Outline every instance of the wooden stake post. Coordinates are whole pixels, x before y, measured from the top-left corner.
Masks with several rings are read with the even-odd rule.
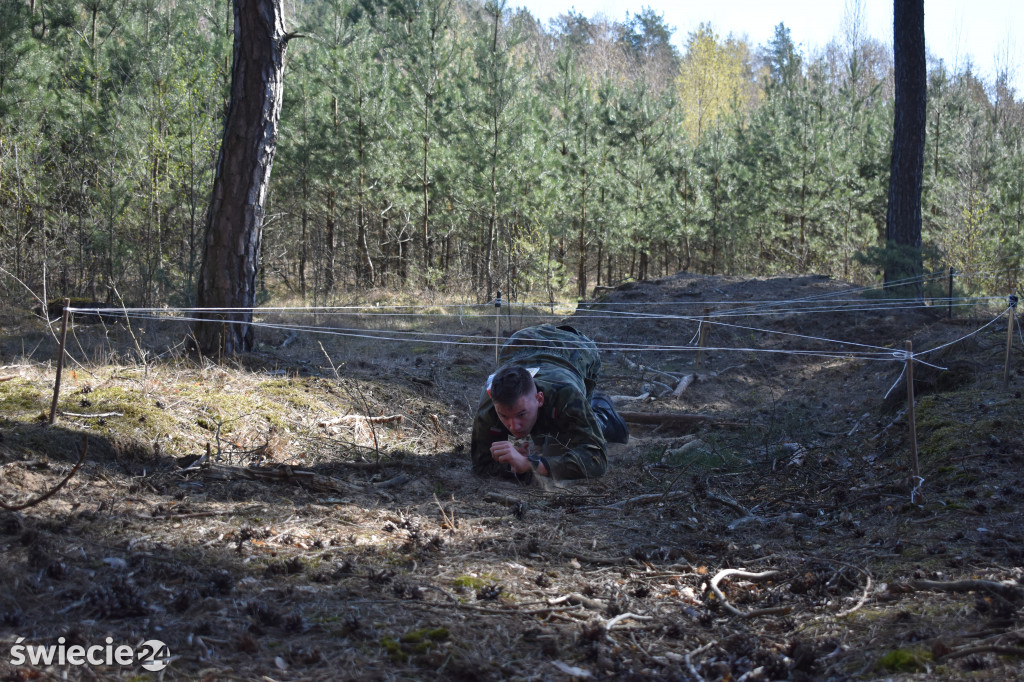
[[[496,297],[494,305],[495,309],[495,365],[497,365],[499,358],[499,343],[500,321],[501,296],[500,290],[496,292]]]
[[[949,271],[948,300],[947,307],[947,318],[952,320],[952,305],[954,282],[954,277],[956,272],[954,268],[950,266]]]
[[[65,352],[66,336],[69,314],[70,300],[65,297],[64,302],[60,339],[55,381],[54,390],[48,422],[48,426],[54,424],[57,407],[62,376],[62,371]]]
[[[1009,298],[1008,321],[1008,329],[1005,360],[1004,363],[1004,373],[1003,380],[1004,388],[1008,387],[1010,372],[1010,363],[1015,321],[1015,313],[1018,300],[1016,296],[1010,294]]]
[[[918,447],[916,433],[916,422],[912,342],[907,339],[906,344],[906,373],[907,381],[908,421],[910,436],[913,480],[910,488],[915,489],[920,478],[918,455]]]
[[[708,322],[712,308],[705,308],[703,316],[701,320],[698,337],[698,349],[695,360],[695,368],[704,368],[704,349],[706,345],[709,327]]]

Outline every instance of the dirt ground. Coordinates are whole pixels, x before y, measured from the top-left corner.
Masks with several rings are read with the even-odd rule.
[[[0,313],[0,500],[8,507],[30,502],[67,478],[85,448],[83,464],[58,491],[36,505],[0,514],[0,679],[545,680],[671,680],[1020,679],[1024,673],[1023,434],[1020,423],[1024,344],[1014,337],[1008,388],[1002,383],[1008,331],[1002,305],[920,309],[885,301],[823,277],[756,279],[679,276],[618,287],[563,319],[605,346],[602,387],[632,419],[630,443],[610,447],[610,472],[597,482],[527,487],[473,477],[468,466],[469,426],[479,387],[494,365],[494,347],[472,342],[494,336],[494,319],[458,309],[435,315],[275,316],[258,352],[217,362],[184,354],[182,324],[163,320],[73,325],[56,424],[47,428],[57,346],[42,322],[14,310]],[[913,481],[902,358],[906,339],[928,364],[914,363],[920,479]],[[156,641],[166,645],[164,663],[119,662],[106,652]],[[42,663],[44,647],[59,656],[96,645],[105,647],[100,664]],[[543,310],[510,310],[500,320],[500,336],[546,318]],[[336,333],[292,332],[299,323]]]

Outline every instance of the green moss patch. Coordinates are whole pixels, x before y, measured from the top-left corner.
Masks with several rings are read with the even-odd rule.
[[[397,663],[407,662],[411,656],[419,655],[427,653],[442,643],[450,639],[450,631],[444,627],[436,628],[424,628],[407,633],[396,639],[387,636],[380,639],[380,645],[387,653],[390,659]]]
[[[876,669],[891,672],[920,672],[925,670],[928,662],[932,661],[932,654],[928,651],[917,649],[896,649],[886,653],[881,657],[876,665]]]
[[[46,409],[48,405],[48,397],[45,390],[29,381],[22,379],[15,379],[0,383],[0,412],[6,416],[13,417],[23,416],[29,413],[33,416],[42,409]]]

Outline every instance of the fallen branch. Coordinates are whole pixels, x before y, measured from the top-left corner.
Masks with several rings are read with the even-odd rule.
[[[682,394],[696,380],[697,376],[696,374],[689,374],[680,379],[673,392],[673,397],[679,398]]]
[[[874,436],[868,439],[870,441],[876,440],[886,432],[890,428],[894,425],[900,421],[906,412],[905,409],[898,412],[893,420],[878,433]]]
[[[646,365],[640,365],[638,369],[642,372],[650,372],[657,375],[670,379],[674,382],[679,380],[679,375],[666,372],[656,369]]]
[[[736,569],[724,569],[714,576],[709,582],[709,587],[716,597],[727,611],[733,615],[740,617],[750,617],[754,615],[759,615],[765,612],[766,610],[751,612],[745,612],[738,609],[731,604],[726,598],[724,594],[718,586],[719,581],[727,577],[738,577],[754,581],[766,579],[781,573],[776,570],[771,570],[758,573],[754,573]]]
[[[400,487],[414,478],[406,473],[399,473],[399,474],[387,480],[371,484],[373,487],[379,489],[383,489]]]
[[[692,657],[702,654],[718,643],[713,641],[685,654],[684,659],[688,670],[694,678],[696,680],[703,682],[704,678],[693,664],[692,661]]]
[[[0,377],[0,383],[12,380],[19,377],[16,376],[18,375],[10,375],[12,376],[8,376]]]
[[[484,494],[484,499],[491,502],[518,506],[525,501],[521,498],[516,496],[508,495],[493,491],[489,491]]]
[[[805,514],[800,512],[786,512],[780,515],[769,517],[764,517],[753,515],[742,517],[731,522],[726,528],[730,531],[751,523],[759,523],[763,525],[777,521],[795,523],[801,523],[809,521],[809,517]]]
[[[641,495],[611,504],[602,506],[599,508],[617,509],[622,509],[635,504],[670,500],[685,496],[689,494],[687,491],[674,491],[667,493],[653,493]],[[589,509],[590,507],[584,508]]]
[[[299,338],[298,331],[292,330],[280,345],[278,348],[280,349],[284,349]]]
[[[718,426],[734,426],[738,427],[745,426],[745,424],[720,420],[707,415],[669,412],[665,413],[631,412],[620,412],[619,415],[627,422],[642,424],[651,424],[694,427],[706,423]]]
[[[634,401],[643,401],[650,397],[650,392],[646,392],[640,395],[636,396],[617,395],[609,396],[610,400],[614,403],[618,403]]]
[[[660,381],[655,380],[651,380],[651,384],[659,388],[663,389],[661,393],[659,393],[659,397],[669,393],[673,392],[673,387]]]
[[[0,501],[0,508],[9,511],[19,511],[38,504],[51,497],[64,487],[65,484],[71,479],[81,466],[85,459],[87,452],[88,436],[83,436],[81,451],[80,457],[72,469],[54,488],[34,499],[24,503],[16,505],[10,505]]]
[[[333,492],[366,491],[363,487],[336,478],[320,475],[310,471],[293,468],[287,465],[281,465],[272,469],[253,467],[240,467],[221,465],[210,465],[204,471],[208,477],[225,480],[237,478],[251,480],[269,480],[295,483],[317,492]]]
[[[322,428],[344,423],[363,423],[368,424],[391,423],[395,422],[400,423],[404,419],[403,415],[394,415],[373,417],[362,415],[347,415],[323,421],[317,424]]]
[[[1018,585],[987,580],[970,580],[948,581],[913,580],[906,584],[914,590],[923,591],[958,592],[988,592],[1014,603],[1018,603],[1024,599],[1024,588]]]
[[[973,654],[990,653],[995,653],[1001,655],[1024,657],[1024,648],[1007,646],[1003,645],[990,644],[986,645],[971,646],[954,649],[947,653],[936,656],[936,660],[945,660],[965,657]]]

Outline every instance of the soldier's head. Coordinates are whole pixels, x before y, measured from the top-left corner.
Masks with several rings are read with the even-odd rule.
[[[544,394],[537,387],[529,370],[519,365],[508,364],[499,369],[490,380],[489,393],[498,417],[514,438],[524,438],[529,435],[537,421],[539,409],[544,401]]]

